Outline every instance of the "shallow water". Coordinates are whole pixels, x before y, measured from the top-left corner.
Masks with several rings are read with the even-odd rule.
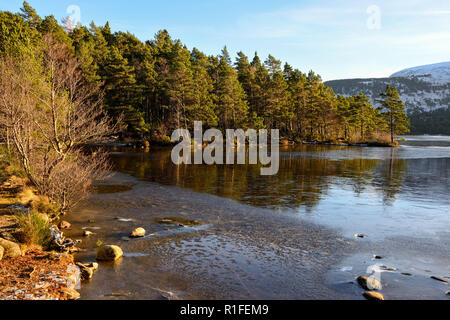
[[[82,260],[93,260],[96,241],[121,245],[126,255],[117,265],[103,264],[91,282],[83,286],[82,297],[86,299],[159,299],[167,290],[184,299],[362,299],[361,290],[353,280],[377,262],[397,268],[396,272],[382,272],[383,292],[388,299],[449,299],[445,295],[446,285],[430,279],[430,275],[450,276],[450,196],[450,137],[407,137],[401,148],[376,148],[317,146],[312,145],[281,149],[280,172],[274,177],[260,176],[260,167],[248,165],[225,165],[221,166],[189,165],[176,166],[171,163],[169,149],[153,150],[149,153],[118,150],[112,153],[116,174],[96,188],[90,199],[70,215],[75,227],[70,235],[80,238],[83,228],[91,228],[95,235],[82,243],[86,251],[78,256]],[[186,226],[160,223],[162,219],[171,217],[201,221],[202,225]],[[138,226],[147,229],[147,238],[134,240],[128,239],[129,232]],[[383,260],[371,261],[372,254],[383,255]],[[365,234],[365,239],[354,239],[356,233]]]

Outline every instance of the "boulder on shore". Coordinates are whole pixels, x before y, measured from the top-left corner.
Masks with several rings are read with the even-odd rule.
[[[86,266],[93,269],[95,271],[96,271],[100,268],[99,267],[98,263],[94,262],[87,264]]]
[[[89,237],[94,234],[93,232],[86,230],[83,232],[83,236],[85,237]]]
[[[84,280],[88,280],[92,279],[94,272],[98,270],[98,264],[96,263],[85,264],[81,263],[77,263],[75,264],[79,267],[81,274],[81,279]]]
[[[123,256],[123,252],[121,248],[117,246],[113,245],[103,245],[97,249],[96,258],[97,260],[102,261],[113,261],[117,260]]]
[[[384,296],[380,293],[372,291],[367,291],[362,295],[368,300],[384,300]]]
[[[81,279],[84,280],[88,280],[92,279],[94,272],[94,270],[85,266],[81,264],[77,264],[77,265],[80,269],[81,275]]]
[[[61,221],[58,226],[58,227],[60,230],[69,229],[71,228],[71,224],[69,222],[65,221]]]
[[[61,288],[61,290],[66,296],[68,300],[78,300],[80,297],[80,293],[76,290],[72,288]]]
[[[131,232],[130,237],[135,238],[137,238],[144,237],[146,233],[146,230],[142,228],[139,228],[135,229],[135,230]]]
[[[2,238],[0,238],[0,247],[3,247],[4,250],[2,259],[3,258],[16,258],[22,255],[20,247],[17,243],[6,240]]]
[[[382,289],[382,285],[377,279],[370,277],[365,276],[361,276],[357,278],[357,280],[360,286],[367,290],[380,290]]]

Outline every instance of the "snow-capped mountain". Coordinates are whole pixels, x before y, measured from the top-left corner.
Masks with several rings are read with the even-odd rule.
[[[425,81],[433,83],[438,85],[447,84],[450,82],[450,62],[444,62],[440,63],[421,66],[405,69],[391,75],[391,78],[398,77],[405,77],[409,78],[416,77]]]
[[[374,105],[377,104],[376,100],[385,89],[388,84],[397,88],[401,98],[405,103],[408,113],[414,113],[429,112],[445,108],[446,110],[450,105],[450,62],[434,64],[410,68],[394,73],[390,78],[350,79],[327,81],[325,84],[331,87],[336,94],[341,94],[347,96],[358,94],[361,92],[365,93],[371,100]]]

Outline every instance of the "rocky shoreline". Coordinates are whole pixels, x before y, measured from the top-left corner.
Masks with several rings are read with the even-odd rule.
[[[37,246],[30,246],[20,241],[22,231],[17,223],[17,214],[30,214],[39,198],[31,189],[27,187],[26,179],[11,176],[0,185],[0,300],[76,300],[80,298],[79,290],[82,282],[91,280],[99,267],[98,262],[85,263],[75,262],[73,253],[79,252],[78,244],[83,240],[73,240],[65,236],[63,230],[71,230],[71,224],[58,218],[53,220],[47,217],[52,222],[49,230],[51,235],[49,247],[45,250]],[[121,247],[111,245],[101,245],[97,248],[96,261],[115,261],[121,258],[123,254]],[[130,233],[130,238],[137,238],[145,236],[145,230],[140,227]],[[85,232],[84,236],[88,238],[92,233]]]
[[[71,223],[61,219],[61,216],[52,217],[43,212],[39,212],[38,204],[45,200],[36,193],[26,179],[9,174],[9,168],[4,163],[0,163],[3,175],[0,181],[0,300],[76,300],[80,298],[79,290],[83,281],[90,281],[99,267],[98,262],[83,263],[75,261],[74,253],[81,251],[78,246],[83,240],[74,240],[65,236],[64,232],[72,228]],[[24,232],[18,222],[18,216],[30,217],[36,211],[48,221],[50,240],[45,249],[35,244],[30,245],[22,241]],[[123,252],[121,248],[115,245],[97,244],[95,260],[101,262],[114,262],[122,258]],[[146,234],[146,230],[142,228],[130,230],[129,238],[143,238]],[[85,229],[83,237],[87,238],[95,234]],[[174,220],[173,223],[181,223]]]
[[[158,136],[147,139],[121,139],[117,138],[106,141],[99,142],[95,144],[91,144],[91,146],[102,147],[111,147],[139,149],[148,151],[153,147],[174,147],[178,142],[171,141],[168,136]],[[397,140],[393,143],[381,141],[367,141],[357,142],[339,141],[335,142],[327,141],[315,141],[297,140],[295,141],[291,139],[281,138],[279,142],[280,147],[296,146],[301,145],[318,145],[335,146],[358,147],[399,147],[399,141]],[[203,147],[206,147],[206,142]]]
[[[75,263],[72,252],[76,251],[76,241],[66,238],[56,225],[52,225],[50,229],[51,235],[50,247],[45,252],[40,246],[27,244],[21,241],[24,232],[18,224],[17,215],[30,215],[33,208],[41,200],[28,185],[26,179],[7,174],[9,168],[3,167],[2,183],[0,185],[0,300],[74,300],[80,297],[78,291],[83,275],[83,269]],[[42,213],[49,222],[51,218]],[[60,222],[60,226],[65,226]]]
[[[80,279],[81,281],[80,269],[75,265],[72,255],[68,254],[52,252],[45,252],[38,250],[31,250],[18,257],[0,261],[0,300],[73,300],[78,299],[80,295],[77,290],[80,288]]]

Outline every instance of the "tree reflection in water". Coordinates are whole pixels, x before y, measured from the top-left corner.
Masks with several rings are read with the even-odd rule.
[[[376,197],[380,197],[385,205],[390,205],[395,201],[396,195],[401,189],[407,169],[407,160],[395,158],[396,149],[388,149],[385,153],[385,159],[354,158],[355,148],[327,146],[309,146],[290,148],[282,148],[280,154],[280,169],[277,175],[271,176],[260,176],[260,165],[175,165],[171,162],[170,149],[157,149],[147,153],[128,153],[126,157],[122,156],[113,157],[118,171],[131,174],[143,180],[192,189],[197,192],[208,193],[233,199],[250,205],[275,209],[305,207],[310,209],[317,205],[324,195],[325,197],[331,186],[336,187],[346,187],[350,185],[356,196],[368,188],[373,188]],[[331,159],[327,157],[333,152],[337,152],[344,156],[337,159]],[[351,150],[353,156],[345,159],[345,154]]]

